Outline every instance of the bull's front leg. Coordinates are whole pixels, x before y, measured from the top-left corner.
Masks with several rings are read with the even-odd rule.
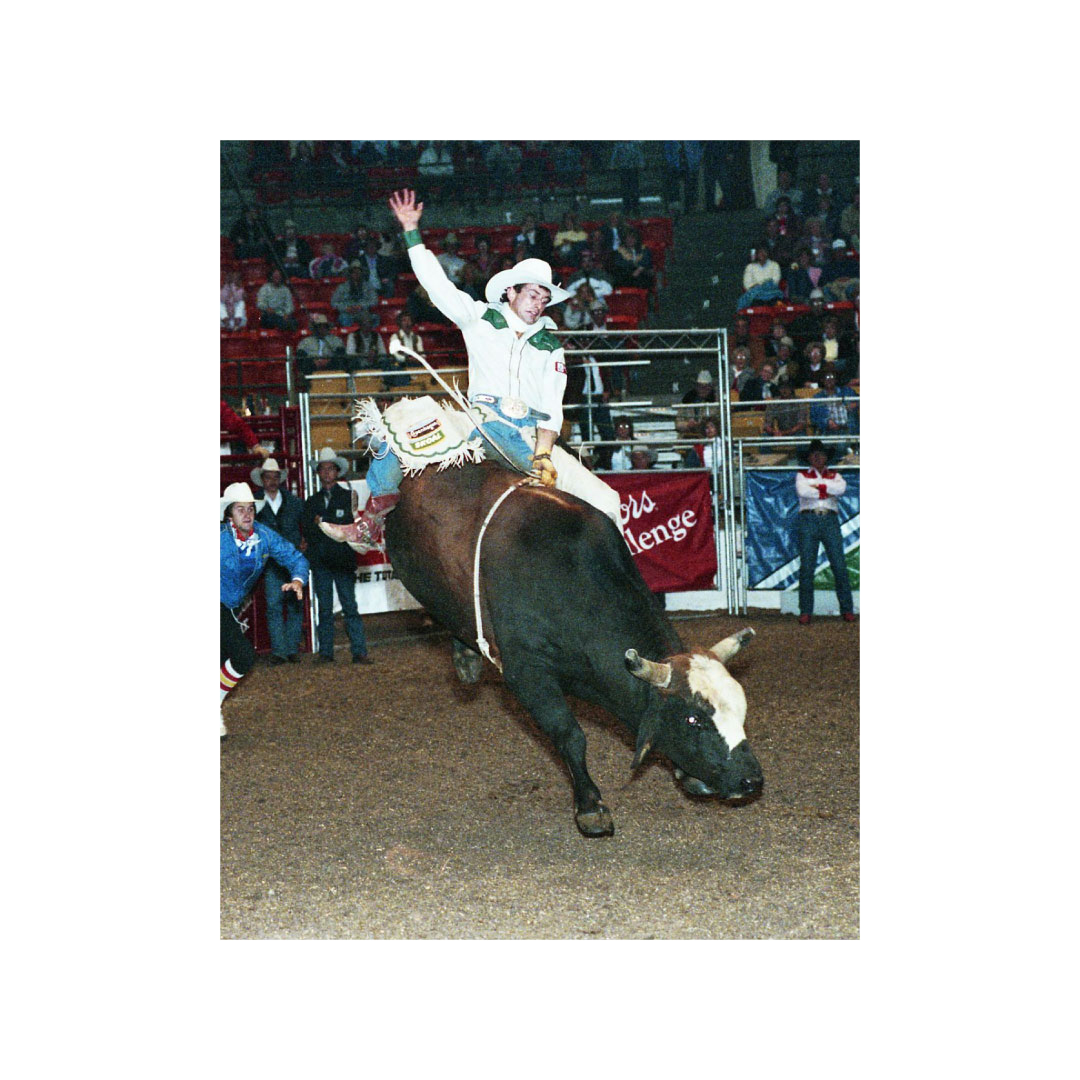
[[[470,647],[459,639],[454,638],[452,642],[452,656],[454,668],[460,681],[465,684],[475,684],[479,682],[482,675],[483,658],[480,653]]]
[[[613,819],[586,767],[586,738],[571,711],[556,680],[537,672],[535,667],[527,670],[511,670],[509,664],[503,674],[508,686],[528,710],[540,727],[551,740],[570,772],[574,789],[575,821],[582,834],[588,837],[611,836],[614,832]]]

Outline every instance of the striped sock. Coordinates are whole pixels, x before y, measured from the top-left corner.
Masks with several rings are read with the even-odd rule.
[[[237,684],[242,676],[234,670],[229,660],[225,661],[220,670],[220,690],[221,696],[220,700],[223,702],[226,696]]]

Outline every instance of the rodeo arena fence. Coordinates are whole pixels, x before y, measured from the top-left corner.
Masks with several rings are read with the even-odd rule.
[[[633,424],[632,446],[647,444],[654,467],[619,471],[595,469],[620,495],[626,542],[648,586],[672,609],[746,613],[749,607],[796,612],[799,558],[794,526],[798,509],[794,480],[810,438],[819,438],[833,452],[833,465],[845,478],[848,490],[839,500],[841,533],[857,611],[859,600],[859,434],[806,434],[772,437],[762,432],[767,401],[741,402],[728,390],[726,329],[593,330],[559,331],[571,370],[576,363],[586,371],[581,401],[564,405],[563,440],[569,449],[596,462],[628,442],[599,437],[625,418]],[[383,406],[402,396],[448,397],[428,371],[418,366],[299,374],[293,348],[286,347],[282,358],[222,362],[222,391],[288,474],[287,486],[302,499],[319,488],[313,460],[327,444],[361,472],[366,453],[355,440],[352,407],[357,398],[375,397]],[[705,403],[660,402],[633,395],[634,372],[651,364],[654,358],[680,359],[712,373],[719,400]],[[362,615],[418,607],[382,554],[357,555],[357,603]],[[247,479],[259,459],[222,434],[221,485]],[[822,550],[815,568],[815,612],[829,615],[838,612],[831,571]],[[246,630],[260,653],[270,651],[261,588],[248,606]],[[676,421],[687,416],[715,419],[719,432],[713,440],[679,434]],[[467,366],[437,366],[446,381],[467,392]],[[342,480],[362,506],[369,494],[365,479]],[[309,647],[317,609],[311,589],[304,635]],[[620,380],[625,388],[604,402],[595,388]],[[809,413],[811,391],[798,391],[791,403]],[[692,447],[704,461],[701,467],[685,468],[683,459]],[[852,400],[814,397],[815,407]]]

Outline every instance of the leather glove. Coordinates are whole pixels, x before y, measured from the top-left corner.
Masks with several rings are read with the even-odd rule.
[[[534,477],[544,486],[551,488],[555,487],[558,474],[551,461],[551,455],[547,452],[533,454],[531,463]]]

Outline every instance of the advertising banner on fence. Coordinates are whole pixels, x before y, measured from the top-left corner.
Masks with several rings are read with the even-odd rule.
[[[643,470],[604,474],[604,478],[620,495],[624,534],[635,562],[649,588],[655,592],[676,592],[711,589],[715,585],[717,566],[709,477],[708,473],[672,473],[664,471]],[[356,599],[361,614],[416,608],[420,605],[396,578],[393,568],[380,552],[357,557]],[[368,497],[367,481],[359,480],[345,484],[355,489],[362,506]]]
[[[632,470],[627,472],[605,473],[602,478],[619,493],[624,534],[636,564],[650,590],[654,592],[676,592],[710,589],[715,585],[717,563],[709,473],[680,473],[661,470]]]
[[[746,546],[747,584],[750,589],[784,590],[797,588],[799,567],[798,548],[795,530],[798,502],[795,492],[795,471],[767,471],[747,470],[744,474],[744,497],[746,505]],[[839,469],[847,484],[846,493],[839,500],[839,515],[846,559],[853,591],[859,590],[860,507],[860,471]],[[834,585],[823,547],[819,551],[814,588],[833,590]]]

